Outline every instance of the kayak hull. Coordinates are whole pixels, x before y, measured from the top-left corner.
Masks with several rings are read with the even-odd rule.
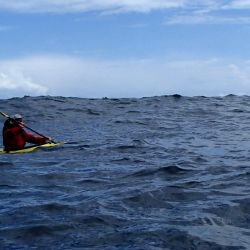
[[[12,151],[8,151],[8,152],[3,150],[3,148],[0,149],[0,154],[5,154],[5,153],[9,154],[26,153],[32,152],[37,149],[42,148],[49,148],[57,146],[64,144],[64,142],[60,142],[56,143],[48,143],[40,145],[36,145],[24,148],[24,149]]]

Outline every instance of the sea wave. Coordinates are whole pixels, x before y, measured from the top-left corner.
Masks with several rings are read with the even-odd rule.
[[[0,249],[7,249],[153,249],[200,249],[233,250],[250,248],[250,205],[249,186],[250,174],[249,170],[250,134],[250,97],[229,95],[224,97],[185,97],[178,95],[157,97],[113,99],[90,99],[47,96],[15,98],[0,101],[0,110],[11,115],[21,112],[27,125],[40,133],[50,136],[56,141],[65,141],[65,144],[55,148],[39,149],[32,153],[20,154],[0,154]]]

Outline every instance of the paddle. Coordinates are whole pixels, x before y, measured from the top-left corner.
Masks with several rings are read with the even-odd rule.
[[[0,114],[6,118],[11,120],[17,123],[22,124],[22,126],[26,128],[40,136],[44,138],[49,139],[49,138],[43,135],[29,127],[24,124],[20,122],[15,120],[15,119],[12,118],[8,115],[0,111]],[[52,140],[51,141],[53,143],[57,143]]]

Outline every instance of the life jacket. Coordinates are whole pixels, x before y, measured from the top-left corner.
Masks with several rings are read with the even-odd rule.
[[[46,142],[46,138],[38,136],[33,135],[25,131],[21,125],[13,123],[11,121],[5,123],[3,129],[3,141],[4,149],[5,151],[9,151],[22,149],[26,146],[25,145],[26,142],[36,144],[42,144]]]
[[[20,126],[16,125],[12,125],[14,126],[8,126],[3,128],[3,144],[5,148],[6,151],[22,149],[25,145],[25,139],[22,134],[23,134],[23,130]]]

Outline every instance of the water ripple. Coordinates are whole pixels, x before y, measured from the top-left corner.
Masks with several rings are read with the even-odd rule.
[[[53,149],[39,150],[29,154],[12,155],[3,153],[0,157],[0,249],[102,249],[112,250],[131,249],[135,250],[148,249],[157,250],[161,249],[182,250],[191,249],[228,250],[249,249],[250,223],[249,169],[250,135],[250,97],[229,95],[225,97],[187,97],[175,95],[136,99],[90,99],[55,97],[50,96],[15,98],[0,101],[1,110],[9,114],[22,113],[28,125],[44,134],[48,134],[58,141],[63,140],[68,142],[64,145]]]

